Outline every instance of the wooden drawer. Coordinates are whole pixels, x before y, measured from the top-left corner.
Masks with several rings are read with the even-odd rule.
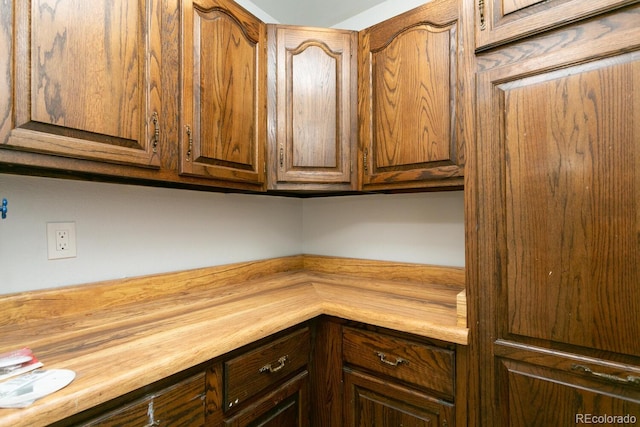
[[[441,348],[377,332],[357,329],[350,327],[343,327],[343,347],[344,361],[349,364],[361,367],[374,372],[392,377],[415,386],[437,392],[446,398],[453,400],[454,394],[454,351]]]
[[[128,405],[118,408],[88,422],[80,424],[85,427],[148,426],[204,426],[205,408],[204,404],[205,388],[204,372],[172,386],[149,395]]]
[[[224,362],[224,410],[228,410],[256,395],[308,364],[310,351],[310,330],[306,327],[283,337],[270,342],[253,350]]]

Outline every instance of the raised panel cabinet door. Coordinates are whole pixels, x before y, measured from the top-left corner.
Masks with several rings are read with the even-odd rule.
[[[636,339],[640,335],[638,278],[640,271],[640,125],[635,118],[640,112],[640,50],[612,58],[606,58],[556,71],[540,72],[533,76],[513,78],[493,86],[495,99],[500,106],[501,149],[504,160],[503,194],[504,242],[506,267],[500,309],[504,315],[503,336],[522,336],[636,356],[640,356],[640,346]]]
[[[606,375],[615,362],[639,369],[640,303],[640,151],[640,29],[640,3],[585,21],[478,56],[477,98],[478,102],[478,141],[483,141],[476,154],[477,234],[477,279],[480,284],[479,318],[486,327],[478,330],[483,350],[479,356],[484,424],[511,410],[500,396],[511,380],[498,374],[498,356],[510,349],[509,358],[533,363],[541,357],[521,350],[535,347],[539,352],[568,354],[577,359],[598,358]],[[560,419],[555,425],[565,425]]]
[[[453,405],[435,399],[420,392],[360,372],[345,368],[344,375],[344,427],[381,427],[394,426],[417,427],[454,427],[455,425]]]
[[[13,2],[15,17],[13,62],[13,119],[8,138],[0,141],[5,147],[59,156],[149,167],[159,167],[158,145],[160,136],[161,96],[160,0],[127,1],[123,0],[69,1],[30,0]]]
[[[578,371],[575,375],[570,371],[562,371],[512,360],[501,359],[499,371],[500,382],[505,385],[501,388],[500,401],[505,403],[499,425],[524,427],[586,425],[593,424],[613,426],[617,425],[634,426],[640,419],[640,389],[621,385],[617,383],[600,382],[597,378],[589,379],[582,378]]]
[[[356,54],[357,32],[328,29],[269,25],[269,121],[271,129],[269,136],[269,149],[271,173],[269,187],[278,189],[291,188],[311,189],[316,188],[355,189],[356,182],[352,158],[357,146],[357,112],[357,91]]]
[[[463,46],[471,42],[469,31],[463,24],[457,0],[437,0],[360,32],[359,39],[359,108],[362,182],[364,189],[373,189],[421,187],[446,187],[462,185],[464,172],[464,144],[470,140],[472,98],[473,54]]]
[[[476,9],[476,47],[484,49],[525,37],[582,19],[637,2],[636,0],[495,0],[472,0]]]
[[[260,189],[264,183],[264,146],[266,138],[266,25],[232,1],[220,0],[183,1],[183,51],[182,86],[183,90],[181,124],[180,173],[215,180],[247,183],[252,189]]]

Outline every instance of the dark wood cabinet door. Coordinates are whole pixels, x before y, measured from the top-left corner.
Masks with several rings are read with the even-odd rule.
[[[180,165],[180,173],[216,180],[223,186],[225,181],[242,182],[252,189],[261,189],[265,181],[264,164],[264,148],[266,135],[266,25],[235,3],[225,0],[197,0],[183,2],[183,42],[182,97]]]
[[[565,360],[593,357],[595,364],[582,374],[607,383],[640,372],[640,335],[638,278],[640,274],[640,124],[636,118],[640,111],[640,4],[610,13],[479,56],[478,91],[479,133],[477,198],[478,250],[478,283],[483,284],[479,304],[483,353],[479,362],[486,423],[506,413],[503,425],[510,425],[521,409],[532,416],[532,399],[550,400],[563,407],[556,412],[565,415],[579,408],[573,399],[594,399],[586,408],[596,411],[607,400],[578,390],[580,369],[564,366],[566,384],[558,385],[553,373],[534,382],[530,374],[516,372],[502,375],[498,356],[532,363],[546,354],[561,354]],[[619,374],[610,371],[613,364],[628,366]],[[521,399],[522,409],[510,404],[513,399]],[[553,417],[552,412],[544,410],[540,417]],[[565,425],[559,417],[554,425]],[[618,408],[615,396],[610,404]],[[514,351],[526,347],[530,352]],[[639,387],[629,382],[627,388]]]
[[[357,133],[356,121],[357,93],[356,53],[357,33],[350,31],[328,29],[269,25],[269,136],[270,176],[269,189],[321,189],[346,190],[355,189],[357,184],[352,159],[356,149]]]
[[[155,168],[159,167],[158,147],[160,135],[161,99],[161,5],[159,0],[142,1],[100,0],[89,2],[78,0],[59,2],[44,0],[14,1],[14,50],[7,48],[9,54],[13,53],[13,69],[2,66],[3,77],[13,75],[9,87],[13,86],[12,109],[0,108],[2,130],[0,144],[15,149],[65,157]],[[0,38],[5,44],[6,29],[3,23],[3,34]],[[2,63],[9,58],[3,48]]]
[[[384,380],[356,371],[345,368],[344,377],[344,425],[350,427],[387,427],[396,426],[419,427],[453,427],[455,423],[453,417],[453,405],[436,400],[424,394]]]
[[[526,427],[584,425],[593,424],[634,426],[640,418],[640,388],[626,387],[619,383],[604,382],[598,381],[598,377],[584,378],[583,372],[575,367],[585,367],[579,362],[573,362],[570,368],[564,371],[513,360],[499,359],[499,382],[504,385],[501,389],[500,400],[509,411],[502,412],[502,425]]]
[[[359,108],[362,182],[363,189],[460,186],[463,182],[464,168],[464,144],[471,139],[473,94],[473,52],[466,45],[472,43],[469,28],[465,26],[457,0],[437,0],[360,32],[359,40]]]
[[[640,246],[638,242],[640,226],[640,127],[636,118],[640,111],[639,97],[635,95],[640,87],[640,49],[561,68],[526,68],[530,63],[480,75],[480,96],[491,100],[491,114],[484,117],[498,159],[490,170],[498,177],[493,181],[495,193],[503,202],[495,206],[501,240],[497,243],[503,261],[499,288],[499,337],[515,339],[532,338],[636,356],[640,356],[640,347],[636,339],[640,335],[638,278],[640,274]]]
[[[487,48],[525,37],[607,11],[638,2],[636,0],[488,0],[474,0],[476,9],[476,48]]]

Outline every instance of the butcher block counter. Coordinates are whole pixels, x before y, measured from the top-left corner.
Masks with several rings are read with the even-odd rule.
[[[457,344],[467,345],[466,308],[464,294],[464,269],[305,255],[287,257],[41,291],[28,292],[0,297],[0,353],[24,347],[30,347],[46,369],[70,369],[76,372],[76,378],[71,384],[23,409],[0,409],[0,426],[42,426],[60,420],[207,361],[262,338],[323,314],[370,324]]]

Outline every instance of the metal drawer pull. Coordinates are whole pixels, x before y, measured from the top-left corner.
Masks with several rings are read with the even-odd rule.
[[[190,125],[186,125],[185,128],[186,128],[186,132],[188,139],[188,149],[186,155],[186,161],[190,161],[193,146],[193,142],[192,131]]]
[[[603,373],[596,372],[586,366],[577,364],[572,364],[571,369],[575,371],[580,371],[602,379],[606,380],[610,382],[621,384],[631,384],[640,385],[640,377],[632,376],[628,376],[625,378],[618,377],[614,375]]]
[[[391,361],[386,359],[386,354],[381,352],[376,351],[375,353],[379,358],[382,363],[392,366],[397,366],[401,364],[409,364],[409,361],[405,359],[398,357],[397,356],[395,361]]]
[[[156,153],[157,151],[157,147],[159,142],[160,134],[159,117],[157,112],[154,112],[152,116],[152,121],[154,125],[154,133],[152,146],[153,148],[153,152]]]
[[[285,365],[287,360],[288,360],[288,356],[284,356],[279,358],[278,361],[278,365],[272,368],[272,364],[267,364],[260,368],[259,371],[261,373],[273,373],[277,372],[282,369]]]

